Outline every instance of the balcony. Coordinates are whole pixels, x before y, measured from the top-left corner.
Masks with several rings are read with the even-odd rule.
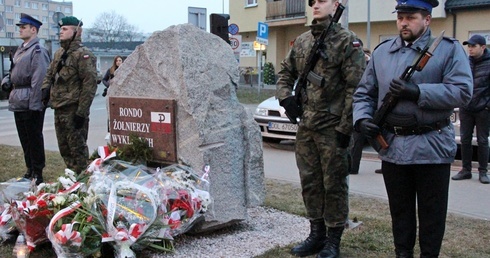
[[[291,21],[286,24],[303,23],[303,25],[306,21],[305,2],[304,0],[276,0],[274,1],[268,1],[266,8],[266,22],[270,24],[271,23],[280,23],[276,25],[285,25],[283,21]]]

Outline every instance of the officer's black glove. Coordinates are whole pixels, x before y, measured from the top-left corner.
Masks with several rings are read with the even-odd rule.
[[[289,96],[281,101],[280,104],[286,111],[287,115],[291,122],[295,124],[297,123],[296,118],[300,117],[301,115],[301,109],[296,102],[294,98],[294,96]]]
[[[42,92],[41,96],[42,102],[45,108],[47,107],[49,102],[50,96],[50,88],[42,88]]]
[[[336,141],[337,147],[341,148],[345,148],[344,149],[348,147],[350,142],[350,136],[339,132],[337,130],[336,135]]]
[[[103,98],[104,97],[108,94],[107,93],[108,88],[105,88],[102,94]]]
[[[407,82],[398,78],[396,78],[392,80],[390,84],[390,88],[389,88],[395,98],[396,97],[406,99],[412,101],[416,101],[419,99],[420,91],[418,85],[412,82]]]
[[[380,132],[380,128],[375,124],[372,121],[372,119],[363,119],[357,122],[358,130],[368,138],[370,139],[374,139]]]
[[[85,120],[85,118],[77,115],[75,115],[74,118],[73,123],[74,121],[74,128],[77,129],[81,129],[83,127]]]

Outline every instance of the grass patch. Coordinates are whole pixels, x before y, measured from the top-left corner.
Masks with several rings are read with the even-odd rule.
[[[275,95],[275,90],[273,89],[266,89],[260,88],[260,93],[256,87],[239,86],[236,93],[240,103],[247,104],[257,104],[270,97]]]

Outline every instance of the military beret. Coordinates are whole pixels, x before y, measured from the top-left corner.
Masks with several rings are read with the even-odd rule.
[[[63,26],[67,26],[71,25],[74,26],[78,26],[82,27],[83,26],[83,22],[75,17],[73,16],[65,16],[67,17],[63,17],[59,22],[59,26],[61,27]]]
[[[21,17],[19,23],[15,24],[18,26],[24,25],[27,24],[31,25],[39,29],[42,24],[43,23],[36,19],[31,16],[24,13],[21,13]]]
[[[428,11],[430,13],[432,12],[432,8],[436,7],[440,4],[438,0],[396,0],[397,4],[395,8],[395,12],[416,12],[422,10]]]

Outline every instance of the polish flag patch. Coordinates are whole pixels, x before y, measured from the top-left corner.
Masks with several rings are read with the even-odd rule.
[[[87,59],[91,56],[87,55],[83,55],[84,60],[85,59]]]
[[[172,128],[171,113],[167,112],[151,112],[151,116],[150,131],[155,133],[157,132],[167,134],[172,133]]]
[[[361,45],[362,44],[358,41],[353,41],[352,43],[353,47],[360,47]]]

